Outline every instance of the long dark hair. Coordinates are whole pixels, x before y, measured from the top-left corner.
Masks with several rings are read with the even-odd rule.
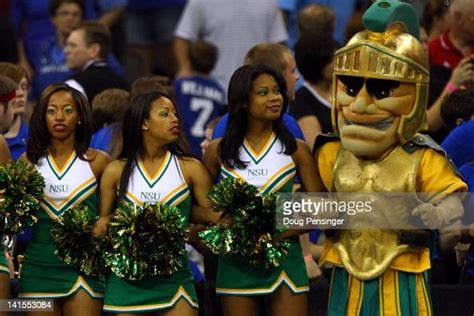
[[[144,147],[142,135],[142,126],[145,120],[150,117],[151,104],[159,98],[163,97],[169,99],[177,110],[176,105],[168,95],[162,92],[155,91],[144,94],[138,95],[132,98],[129,106],[125,111],[122,129],[123,146],[118,159],[127,160],[120,179],[119,192],[119,200],[123,199],[127,191],[128,183],[132,172],[137,163],[137,159],[142,152]],[[167,145],[167,149],[173,154],[179,157],[190,157],[187,144],[182,135],[180,127],[180,133],[176,141]],[[180,124],[180,119],[177,123]]]
[[[60,91],[65,91],[71,94],[77,108],[79,120],[82,124],[77,124],[75,128],[75,139],[74,148],[79,158],[86,161],[85,154],[88,149],[93,131],[93,127],[90,107],[86,98],[77,90],[63,83],[50,84],[43,92],[36,105],[30,121],[29,130],[29,134],[26,153],[28,159],[33,163],[37,163],[42,156],[46,155],[51,142],[51,136],[47,128],[46,119],[46,110],[50,99],[53,94]]]
[[[288,104],[288,100],[286,84],[282,76],[278,72],[267,66],[258,64],[256,65],[246,65],[239,68],[235,71],[230,80],[228,92],[228,107],[229,115],[227,128],[219,146],[219,151],[222,162],[226,167],[244,169],[248,162],[241,161],[239,153],[242,146],[247,128],[247,120],[250,94],[252,93],[252,84],[257,77],[263,74],[267,74],[273,77],[279,86],[283,99],[283,108],[280,116],[277,120],[273,121],[273,129],[284,146],[284,154],[289,155],[293,154],[297,148],[295,139],[283,123],[282,116],[286,111]]]

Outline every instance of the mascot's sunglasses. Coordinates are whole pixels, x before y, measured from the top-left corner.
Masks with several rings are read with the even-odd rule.
[[[378,79],[350,76],[338,75],[337,78],[339,80],[346,86],[346,93],[350,96],[355,97],[360,91],[365,84],[367,92],[371,95],[378,99],[382,99],[386,98],[390,96],[390,91],[399,87],[401,82],[393,80]]]

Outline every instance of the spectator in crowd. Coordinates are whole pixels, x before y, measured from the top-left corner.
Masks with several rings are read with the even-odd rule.
[[[102,150],[108,154],[113,159],[117,159],[122,147],[122,126],[123,116],[129,101],[129,93],[124,90],[111,88],[104,90],[95,97],[92,103],[92,110],[95,133],[92,138],[90,147],[96,149]]]
[[[130,99],[132,99],[136,96],[140,94],[144,94],[149,92],[156,91],[164,93],[170,97],[174,102],[175,98],[175,94],[173,86],[169,78],[162,76],[150,76],[146,77],[141,77],[135,80],[132,84],[130,91]]]
[[[318,4],[309,4],[300,10],[298,14],[297,21],[297,26],[299,38],[304,37],[311,37],[315,38],[332,37],[334,33],[335,29],[335,25],[336,17],[335,12],[328,7],[324,5]]]
[[[442,66],[431,66],[431,71],[429,101],[434,103],[429,103],[427,111],[428,133],[439,143],[443,142],[448,135],[450,131],[444,123],[441,113],[441,107],[445,99],[451,94],[459,89],[466,89],[465,84],[471,81],[471,79],[474,73],[473,71],[472,64],[469,57],[465,57],[450,74],[448,69]]]
[[[263,1],[255,1],[250,5],[246,1],[224,0],[189,0],[182,15],[175,32],[175,51],[178,63],[178,78],[190,76],[191,66],[188,52],[190,42],[201,39],[211,43],[217,46],[219,54],[216,66],[211,74],[223,88],[227,89],[230,77],[236,68],[240,66],[242,60],[249,49],[256,44],[264,42],[277,43],[284,43],[287,39],[287,34],[282,17],[275,0]]]
[[[465,165],[474,161],[474,145],[472,142],[472,135],[474,135],[474,121],[472,121],[474,113],[474,89],[456,91],[451,95],[446,98],[441,107],[441,114],[445,123],[451,131],[441,145],[441,146],[447,153],[457,168],[460,168]]]
[[[91,103],[94,97],[103,90],[110,88],[115,88],[127,90],[129,86],[127,81],[112,70],[105,60],[108,54],[110,46],[110,31],[103,25],[97,22],[82,22],[69,34],[66,44],[66,59],[68,67],[79,71],[66,81],[67,84],[83,93]]]
[[[432,136],[437,140],[442,141],[449,131],[441,129],[443,125],[440,114],[441,101],[449,94],[458,89],[462,89],[471,85],[474,73],[470,62],[473,51],[474,33],[472,29],[470,20],[474,13],[474,2],[467,0],[456,0],[451,3],[448,9],[447,16],[446,31],[430,41],[428,47],[431,69],[431,76],[429,102],[430,106],[427,113],[428,123],[430,132],[438,132]]]
[[[18,38],[18,49],[20,65],[27,71],[29,77],[33,78],[34,72],[29,62],[35,59],[38,49],[47,42],[54,39],[55,35],[54,25],[52,23],[49,12],[50,5],[50,1],[22,0],[20,1],[13,1],[10,10],[10,15],[12,23],[16,31]],[[86,19],[94,19],[96,15],[94,8],[93,0],[85,0],[84,5]]]
[[[175,29],[187,0],[168,0],[162,1],[134,0],[129,1],[126,12],[125,26],[126,40],[127,44],[128,70],[132,78],[152,75],[157,69],[159,74],[173,78],[176,72],[177,67],[173,47],[173,41]],[[132,57],[138,57],[138,63],[132,63]]]
[[[16,100],[16,94],[17,84],[10,78],[4,75],[0,75],[0,129],[0,134],[3,134],[7,132],[13,123],[14,119],[14,104]]]
[[[300,72],[304,78],[303,87],[297,91],[295,99],[290,106],[290,114],[296,119],[304,134],[306,141],[312,150],[316,137],[321,133],[332,133],[331,112],[332,88],[332,72],[334,67],[333,63],[334,53],[338,47],[337,43],[332,37],[328,36],[319,37],[315,36],[306,35],[299,38],[295,46],[295,56],[297,65]]]
[[[474,120],[468,120],[457,127],[448,135],[441,145],[441,146],[448,154],[452,161],[456,166],[458,168],[469,162],[474,161],[474,145],[472,141],[472,135],[474,135]]]
[[[463,58],[470,57],[474,52],[474,31],[472,27],[472,18],[474,15],[474,3],[469,0],[454,0],[449,7],[449,30],[443,33],[438,37],[430,41],[429,46],[429,53],[430,63],[433,65],[439,65],[453,71]]]
[[[466,121],[471,120],[474,114],[474,87],[467,90],[458,90],[454,92],[450,95],[445,98],[441,106],[441,116],[443,121],[445,125],[450,131],[461,124]]]
[[[212,135],[215,128],[217,124],[220,119],[220,117],[217,117],[207,123],[206,126],[204,139],[201,143],[200,145],[201,149],[201,153],[202,153],[201,157],[203,157],[209,145],[212,140]]]
[[[191,63],[191,76],[185,78],[179,79],[174,82],[174,88],[178,110],[182,118],[185,136],[190,145],[192,154],[197,157],[201,157],[201,151],[200,144],[204,140],[206,124],[211,120],[220,115],[226,113],[225,100],[225,93],[223,89],[216,81],[209,77],[209,74],[213,68],[217,59],[218,55],[217,49],[214,45],[204,41],[197,41],[190,44],[188,53],[188,57]]]
[[[447,31],[448,31],[449,22],[448,20],[449,16],[448,11],[448,7],[446,4],[446,0],[428,0],[423,13],[421,21],[422,21],[422,25],[426,30],[427,35],[430,40],[436,38]]]
[[[20,64],[27,72],[29,78],[33,78],[34,71],[29,62],[35,59],[39,48],[44,49],[43,45],[49,45],[48,42],[54,41],[55,35],[54,25],[52,24],[50,12],[50,6],[55,0],[50,1],[46,0],[42,1],[30,0],[19,0],[17,1],[11,1],[10,16],[14,27],[18,36],[18,47]],[[92,20],[96,19],[110,28],[115,21],[114,17],[122,11],[127,0],[82,0],[83,6],[83,17],[87,20]]]
[[[474,2],[467,0],[456,0],[451,3],[448,9],[448,13],[447,22],[448,30],[430,41],[428,48],[431,69],[429,97],[427,116],[429,130],[431,134],[438,142],[442,142],[449,132],[442,128],[443,124],[440,113],[441,104],[444,98],[449,94],[458,89],[463,89],[470,86],[474,76],[473,68],[471,64],[471,60],[473,53],[474,32],[472,29],[471,19],[474,14]]]
[[[11,63],[0,62],[0,74],[7,76],[14,81],[17,85],[15,102],[13,108],[14,108],[15,118],[7,133],[4,134],[5,138],[8,143],[13,160],[17,160],[26,150],[26,144],[28,136],[28,124],[25,119],[25,112],[27,111],[28,103],[28,89],[29,83],[25,72],[21,67]]]
[[[298,31],[301,31],[301,28],[297,29],[297,21],[298,13],[309,5],[323,5],[332,10],[335,14],[335,22],[334,35],[334,39],[339,42],[340,45],[344,44],[345,40],[346,27],[355,10],[356,0],[278,0],[280,8],[286,17],[289,34],[289,46],[293,47],[298,37],[303,35],[300,32],[298,35]],[[329,16],[325,16],[325,18],[332,18]]]
[[[35,53],[29,61],[34,74],[32,81],[32,98],[37,99],[44,89],[44,88],[53,83],[62,82],[71,77],[74,72],[66,65],[66,56],[64,50],[66,44],[66,40],[71,31],[80,23],[84,15],[85,6],[83,0],[52,0],[50,4],[50,17],[57,35],[44,40],[37,48]],[[107,61],[112,69],[120,75],[125,76],[124,70],[113,54],[107,55]]]
[[[42,41],[41,45],[38,45],[35,52],[27,61],[30,66],[33,74],[32,81],[32,95],[33,99],[38,98],[46,87],[50,84],[57,82],[62,82],[67,79],[73,74],[72,70],[67,67],[64,49],[67,37],[74,27],[78,25],[82,19],[85,9],[83,0],[51,0],[49,11],[51,20],[56,33],[54,37],[50,37]]]

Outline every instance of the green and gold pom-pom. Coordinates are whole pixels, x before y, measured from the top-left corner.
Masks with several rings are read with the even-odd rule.
[[[208,197],[214,204],[214,209],[217,211],[223,211],[223,217],[229,213],[234,213],[241,209],[243,211],[253,209],[257,206],[255,203],[255,196],[259,193],[256,187],[239,178],[238,179],[226,178],[213,187],[212,191],[208,193]]]
[[[38,219],[35,213],[39,207],[39,202],[43,197],[43,192],[45,183],[43,178],[34,165],[23,160],[19,160],[0,167],[0,189],[2,201],[0,204],[0,222],[2,233],[11,235],[15,234],[19,234],[23,232],[25,228],[30,227],[37,222]]]
[[[169,275],[179,270],[183,265],[183,258],[185,254],[185,242],[188,233],[188,229],[185,217],[178,208],[169,206],[165,204],[158,203],[156,204],[146,204],[142,207],[130,204],[124,204],[120,205],[110,223],[107,238],[108,245],[105,255],[107,264],[116,275],[129,280],[138,280],[147,275]]]
[[[103,256],[104,245],[103,240],[95,237],[92,233],[92,229],[98,217],[91,213],[86,205],[79,205],[71,208],[59,218],[53,225],[51,231],[51,235],[56,244],[56,248],[55,253],[62,262],[77,268],[83,273],[90,276],[100,276],[105,274],[107,270]]]
[[[277,230],[275,214],[276,204],[276,194],[271,194],[259,197],[257,188],[241,179],[226,178],[214,187],[208,196],[214,203],[214,211],[223,212],[222,216],[230,217],[233,222],[229,229],[218,224],[198,234],[204,242],[214,253],[224,255],[235,255],[245,258],[251,265],[268,268],[278,266],[287,255],[289,243],[279,238],[282,232]]]
[[[109,226],[106,237],[107,243],[107,249],[104,255],[107,264],[115,274],[131,280],[142,279],[144,267],[138,267],[139,263],[138,244],[133,241],[137,234],[136,227],[137,218],[142,209],[130,204],[122,204],[115,212],[114,216],[109,224]]]

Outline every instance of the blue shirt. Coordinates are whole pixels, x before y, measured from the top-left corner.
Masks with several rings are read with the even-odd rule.
[[[32,79],[32,98],[37,99],[46,87],[51,84],[65,81],[71,77],[75,73],[66,65],[66,56],[63,48],[56,44],[56,38],[50,38],[37,46],[35,55],[29,61],[35,73]],[[107,62],[114,72],[126,78],[126,74],[124,69],[117,59],[111,54],[108,55]]]
[[[174,81],[174,88],[179,115],[183,123],[182,125],[183,131],[191,147],[192,153],[197,157],[201,157],[201,150],[200,145],[205,137],[205,131],[207,123],[216,117],[221,115],[226,112],[225,101],[225,93],[221,86],[216,81],[212,79],[199,76],[194,76]]]
[[[474,143],[472,140],[472,135],[474,135],[474,121],[470,120],[461,124],[453,130],[451,132],[445,139],[440,146],[446,151],[456,167],[460,167],[467,163],[474,161]]]
[[[55,38],[51,38],[43,42],[37,47],[37,54],[31,59],[29,61],[34,71],[34,75],[32,79],[32,96],[35,100],[40,96],[44,89],[49,85],[53,83],[64,82],[65,80],[73,75],[73,71],[68,68],[66,64],[66,57],[63,48],[58,46]]]
[[[22,36],[28,60],[30,61],[36,57],[38,47],[45,41],[54,40],[57,33],[51,21],[51,17],[49,11],[50,1],[42,0],[15,0],[10,2],[10,17],[12,24],[16,30],[16,34],[23,34],[19,31],[24,29],[24,35]],[[85,9],[84,16],[84,20],[94,20],[97,16],[94,5],[94,0],[83,0]]]
[[[335,24],[334,37],[341,45],[345,43],[345,34],[348,23],[354,13],[356,1],[354,0],[278,0],[279,6],[282,10],[288,11],[288,34],[289,32],[288,47],[293,48],[298,37],[297,24],[297,16],[299,11],[309,4],[318,4],[327,6],[335,12],[336,20]]]
[[[301,129],[294,118],[290,115],[286,113],[284,113],[282,119],[283,117],[283,122],[289,131],[295,138],[299,139],[304,140],[304,136],[302,131]],[[224,136],[227,125],[228,117],[228,113],[226,113],[219,121],[214,130],[212,137],[214,139],[219,138]]]
[[[23,122],[21,122],[20,128],[17,136],[13,138],[5,138],[9,147],[11,154],[11,156],[14,161],[18,159],[22,154],[26,152],[27,141],[29,132],[29,129],[27,124]]]
[[[94,149],[102,150],[102,151],[106,152],[110,149],[110,145],[112,140],[112,135],[113,131],[112,126],[109,125],[98,130],[93,136],[91,140],[90,147]]]

